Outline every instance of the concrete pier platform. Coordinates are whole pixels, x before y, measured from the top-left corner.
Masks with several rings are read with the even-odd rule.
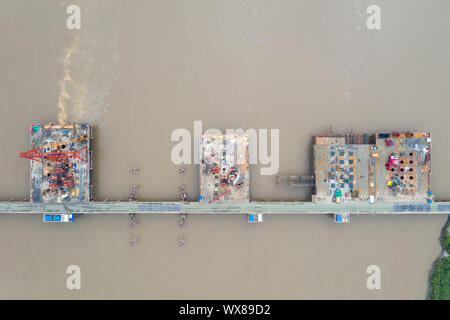
[[[275,214],[330,214],[334,213],[367,214],[450,214],[450,202],[434,202],[429,204],[424,201],[396,201],[388,202],[384,201],[371,204],[365,202],[323,203],[301,202],[275,202],[219,203],[181,202],[100,202],[78,203],[40,203],[18,202],[0,202],[0,213],[11,214],[41,214],[50,213],[97,214],[125,214],[129,213],[152,214],[178,214],[184,212],[190,214],[245,214],[252,213]]]

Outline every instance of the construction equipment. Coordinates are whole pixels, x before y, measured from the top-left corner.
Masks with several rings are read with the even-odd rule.
[[[335,201],[336,203],[340,203],[341,202],[342,192],[340,189],[336,189],[335,192]]]
[[[61,162],[69,158],[76,158],[81,160],[87,163],[88,149],[89,148],[85,147],[75,152],[45,152],[38,148],[32,149],[26,152],[19,153],[21,158],[27,158],[31,160],[42,162],[41,158],[56,162]],[[83,153],[85,154],[83,158]]]
[[[68,145],[72,143],[78,143],[83,141],[87,139],[87,135],[84,135],[78,138],[66,141],[50,143],[50,144],[45,145],[38,147],[41,149],[45,149],[49,148],[51,149],[64,145]]]
[[[218,195],[208,202],[209,203],[211,203],[218,200],[222,197],[229,193],[230,192],[236,189],[241,187],[243,184],[243,182],[241,181],[237,183],[236,184],[233,188],[228,189],[224,192]]]
[[[64,186],[73,186],[74,184],[75,183],[71,180],[65,180],[63,183]]]
[[[213,174],[218,174],[220,172],[220,168],[218,166],[214,166],[212,169]]]
[[[392,167],[397,167],[399,165],[399,161],[397,156],[393,154],[389,157],[388,163],[386,163],[386,169],[388,170]]]
[[[392,140],[390,139],[385,139],[386,146],[390,147],[392,144]]]
[[[334,222],[337,223],[349,223],[350,221],[350,214],[348,213],[334,213]]]
[[[248,222],[251,223],[257,223],[262,222],[264,221],[262,213],[250,213],[252,214],[248,214]]]
[[[222,197],[224,196],[233,190],[235,188],[230,188],[232,189],[228,189],[224,192],[215,197],[207,203],[211,203],[218,200]]]
[[[203,162],[206,162],[215,156],[215,153],[210,154],[208,157],[207,156],[204,160],[203,158]]]
[[[68,214],[62,213],[60,214],[44,214],[43,219],[44,222],[73,222],[73,214]]]

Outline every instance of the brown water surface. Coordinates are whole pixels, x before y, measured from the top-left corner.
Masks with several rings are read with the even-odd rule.
[[[71,96],[66,106],[70,121],[87,122],[96,126],[94,134],[94,187],[96,200],[127,199],[129,185],[140,184],[140,200],[178,200],[178,184],[184,184],[190,199],[198,198],[197,166],[188,164],[185,175],[179,176],[170,159],[172,130],[181,127],[193,132],[193,120],[201,120],[204,128],[280,129],[280,173],[311,173],[310,137],[331,127],[336,131],[371,132],[379,131],[430,130],[433,137],[433,191],[437,198],[448,199],[449,120],[450,44],[449,1],[376,1],[381,8],[382,30],[370,31],[365,27],[366,9],[373,1],[219,1],[71,1],[82,6],[82,30],[66,30],[66,2],[2,1],[0,13],[0,153],[0,200],[28,198],[29,162],[17,156],[29,146],[29,124],[57,121],[57,103],[63,71],[61,61],[67,48],[75,48],[69,65],[73,79],[66,84]],[[353,216],[350,225],[335,225],[328,216],[266,216],[264,224],[248,225],[245,216],[189,216],[185,227],[179,230],[176,216],[139,216],[135,231],[130,231],[128,216],[80,216],[74,224],[43,224],[40,216],[0,216],[0,298],[389,298],[423,299],[426,295],[429,268],[440,250],[438,236],[446,216]],[[309,200],[309,191],[277,187],[274,176],[262,176],[258,164],[251,168],[251,200]],[[82,271],[82,290],[66,290],[66,266],[78,264]],[[373,264],[381,266],[382,290],[366,289],[366,267]],[[133,165],[142,169],[135,177],[128,172]],[[183,248],[176,246],[179,236],[187,240]],[[132,250],[128,243],[135,236],[139,240]]]

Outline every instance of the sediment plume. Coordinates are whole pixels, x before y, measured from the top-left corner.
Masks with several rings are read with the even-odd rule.
[[[64,125],[67,120],[67,112],[66,110],[67,106],[67,102],[71,97],[68,91],[68,86],[71,81],[73,81],[71,74],[70,64],[72,55],[75,49],[78,42],[76,37],[72,42],[72,43],[65,51],[64,57],[61,62],[63,70],[63,74],[62,78],[59,82],[60,91],[58,98],[58,121],[60,125]]]
[[[62,74],[59,84],[59,94],[57,102],[58,113],[57,118],[60,125],[71,123],[91,123],[101,127],[109,121],[105,118],[109,108],[109,97],[113,82],[117,78],[119,71],[117,67],[120,59],[119,46],[119,39],[117,35],[118,13],[117,8],[104,1],[83,1],[83,10],[96,13],[82,20],[81,29],[76,31],[70,43],[65,49],[61,60]]]

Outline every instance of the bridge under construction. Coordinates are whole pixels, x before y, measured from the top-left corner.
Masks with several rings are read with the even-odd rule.
[[[248,139],[247,135],[202,135],[202,162],[200,170],[200,190],[199,201],[188,202],[184,196],[179,202],[142,202],[130,197],[129,201],[99,202],[93,201],[91,180],[92,154],[90,141],[92,137],[92,126],[85,124],[57,125],[30,125],[30,151],[21,153],[20,157],[30,159],[30,202],[0,202],[0,213],[13,214],[35,214],[44,215],[44,221],[61,221],[61,216],[71,215],[67,221],[73,221],[72,216],[86,214],[243,214],[261,216],[265,214],[335,214],[335,222],[349,222],[349,215],[368,214],[450,214],[450,202],[435,201],[431,189],[431,136],[429,132],[399,132],[356,135],[316,135],[314,146],[314,175],[286,175],[277,177],[277,183],[291,187],[310,187],[313,191],[312,202],[258,202],[249,200]]]

